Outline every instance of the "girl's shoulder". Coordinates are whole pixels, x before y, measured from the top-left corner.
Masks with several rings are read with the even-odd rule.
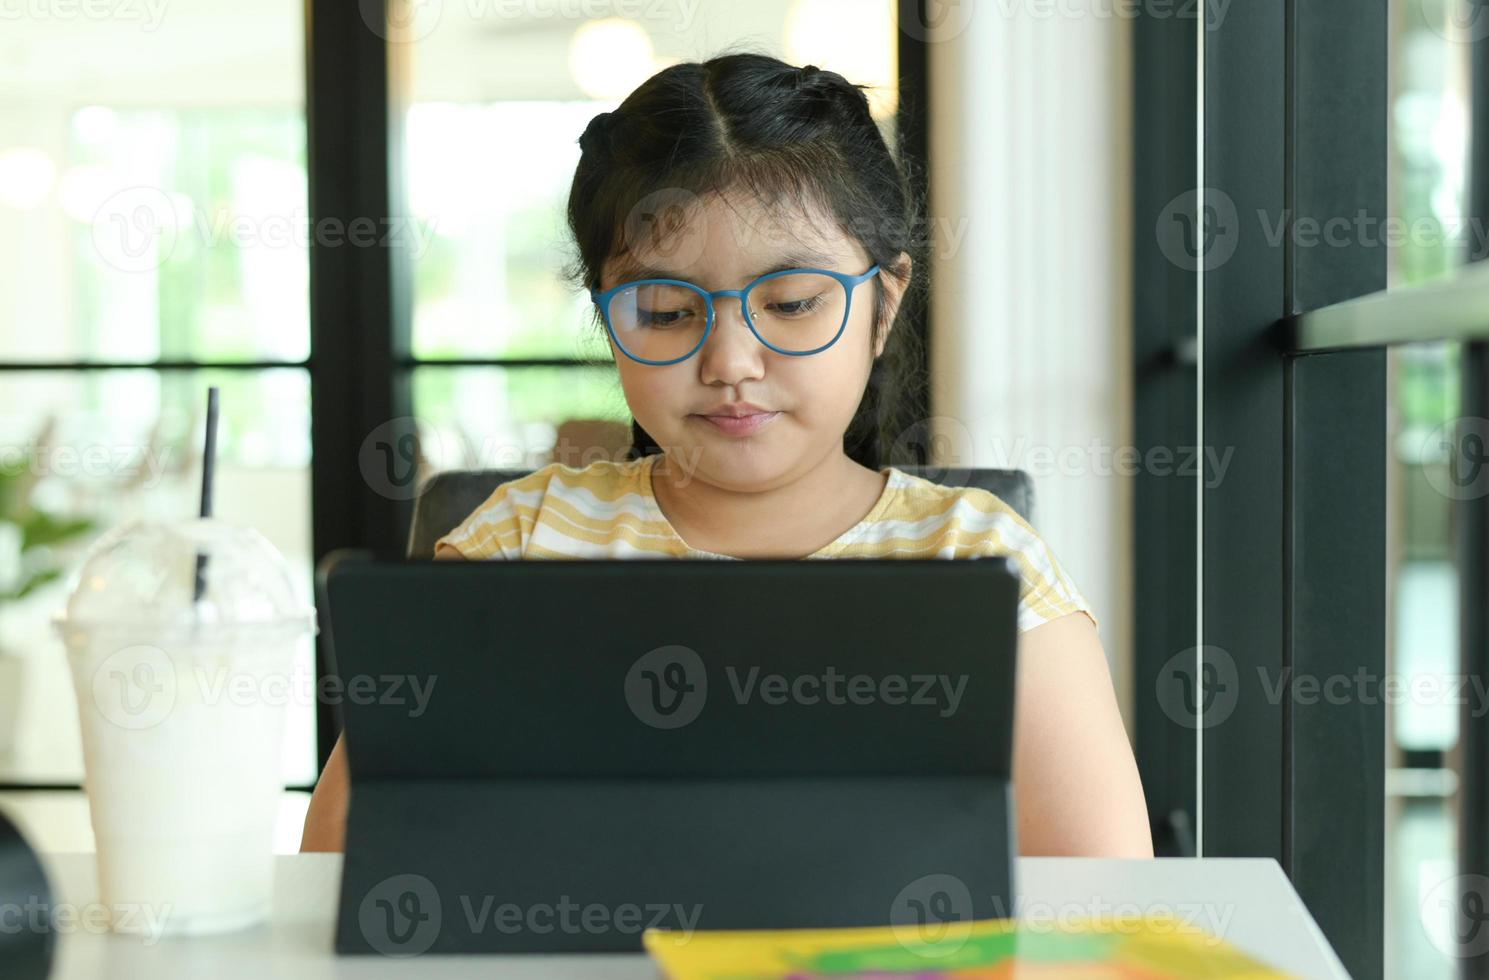
[[[633,509],[649,499],[650,491],[646,470],[651,460],[645,457],[634,460],[600,460],[578,467],[556,462],[547,464],[521,477],[501,484],[458,525],[435,544],[448,544],[467,558],[496,558],[519,559],[526,555],[534,528],[553,519],[601,519],[630,503]]]
[[[1029,522],[1011,505],[1000,496],[982,487],[944,485],[922,476],[911,474],[897,468],[891,468],[886,502],[877,516],[886,528],[903,531],[907,526],[923,532],[939,532],[942,538],[949,534],[974,535],[981,539],[991,535],[1021,539],[1038,537]]]
[[[862,555],[959,559],[998,556],[1011,558],[1020,571],[1019,630],[1023,631],[1072,612],[1084,612],[1099,626],[1095,613],[1049,544],[1014,507],[998,495],[984,488],[947,486],[894,468],[891,472],[891,498],[876,519],[865,529],[856,551]]]

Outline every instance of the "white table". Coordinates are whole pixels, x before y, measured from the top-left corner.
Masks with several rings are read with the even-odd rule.
[[[53,980],[107,977],[111,980],[238,980],[359,977],[654,978],[657,972],[644,955],[528,956],[423,956],[414,961],[373,956],[338,957],[331,951],[342,856],[306,854],[277,856],[273,915],[268,923],[235,933],[199,938],[165,938],[152,943],[81,924],[59,934]],[[1168,913],[1189,920],[1280,969],[1311,978],[1348,978],[1345,970],[1275,861],[1268,859],[1197,859],[1117,860],[1063,858],[1020,858],[1016,867],[1019,917],[1048,924],[1060,917],[1124,912]],[[85,906],[98,900],[93,854],[43,854],[55,901],[76,906],[79,922],[89,921]]]

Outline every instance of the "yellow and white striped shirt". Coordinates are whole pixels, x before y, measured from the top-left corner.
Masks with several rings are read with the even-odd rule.
[[[660,510],[652,491],[651,469],[659,455],[631,461],[602,460],[579,469],[554,462],[520,479],[503,484],[457,527],[440,539],[468,559],[580,559],[665,557],[736,560],[729,556],[692,548],[682,539]],[[959,559],[997,555],[1013,558],[1021,572],[1018,628],[1021,632],[1071,612],[1084,612],[1096,623],[1095,613],[1056,560],[1056,556],[1024,519],[995,494],[980,488],[952,488],[888,467],[888,483],[879,500],[862,521],[807,558],[926,558]]]

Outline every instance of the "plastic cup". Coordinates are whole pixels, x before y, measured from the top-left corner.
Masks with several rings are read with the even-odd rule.
[[[273,834],[282,781],[284,719],[297,652],[315,631],[314,614],[296,596],[282,556],[256,531],[206,519],[169,523],[135,522],[101,537],[75,574],[66,610],[55,621],[67,648],[77,700],[85,764],[85,784],[96,842],[100,895],[115,931],[164,935],[222,932],[252,925],[267,917],[272,894]]]

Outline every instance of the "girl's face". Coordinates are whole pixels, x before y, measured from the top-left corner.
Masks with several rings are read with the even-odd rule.
[[[873,346],[875,281],[870,279],[854,287],[848,323],[833,346],[807,357],[781,354],[763,345],[749,329],[737,298],[716,298],[714,328],[702,348],[683,362],[662,366],[638,363],[611,344],[628,404],[636,420],[666,452],[681,477],[696,477],[723,489],[742,491],[772,489],[797,478],[842,449],[843,436],[861,400],[873,359],[881,355],[887,335]],[[625,252],[606,260],[599,289],[642,278],[672,278],[688,281],[706,290],[740,289],[761,275],[786,267],[822,268],[858,277],[874,264],[860,244],[843,233],[823,210],[813,207],[804,223],[799,207],[772,208],[747,195],[714,194],[665,209],[642,229],[628,221]],[[744,402],[777,415],[749,433],[732,432],[705,417]],[[881,273],[877,278],[885,286],[886,322],[892,324],[903,290],[898,278]]]

